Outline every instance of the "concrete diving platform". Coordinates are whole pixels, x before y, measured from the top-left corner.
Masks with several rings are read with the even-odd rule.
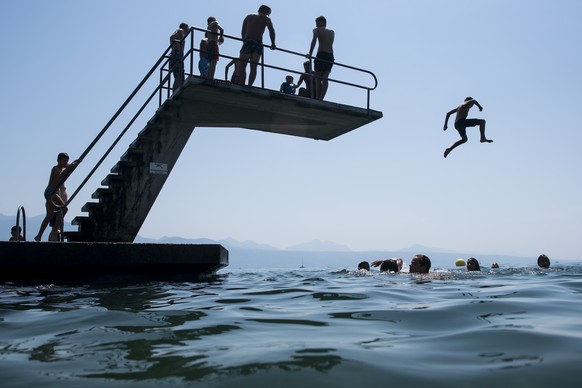
[[[214,275],[216,271],[228,265],[228,251],[219,244],[168,244],[93,242],[8,242],[0,241],[1,260],[0,265],[0,282],[76,284],[82,283],[132,281],[192,281]]]
[[[383,117],[382,112],[363,108],[287,94],[272,90],[235,84],[226,81],[210,80],[195,76],[189,76],[183,86],[172,96],[172,100],[180,101],[182,106],[182,120],[191,121],[194,127],[235,127],[322,140],[330,140]]]

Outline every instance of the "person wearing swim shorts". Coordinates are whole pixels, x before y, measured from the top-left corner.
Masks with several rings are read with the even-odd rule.
[[[64,183],[80,162],[74,161],[69,165],[69,156],[65,153],[59,153],[57,157],[57,165],[52,167],[47,187],[44,192],[46,212],[45,217],[42,222],[38,234],[34,238],[35,241],[40,241],[44,232],[55,213],[56,208],[60,208],[60,212],[57,217],[53,230],[62,231],[63,222],[63,218],[67,210],[66,203],[68,199]]]
[[[183,54],[184,50],[185,38],[189,31],[189,26],[185,23],[181,23],[178,28],[170,37],[170,43],[172,48],[169,60],[169,67],[174,77],[173,89],[174,93],[183,83],[185,77],[184,73]]]
[[[315,19],[316,27],[313,31],[313,35],[308,56],[311,57],[315,48],[316,43],[318,43],[318,49],[314,65],[315,81],[315,95],[318,100],[323,100],[326,94],[328,87],[328,79],[335,59],[333,53],[333,44],[335,35],[334,31],[326,27],[326,19],[323,15]]]
[[[243,22],[241,34],[243,41],[243,45],[240,51],[239,60],[235,64],[235,70],[238,80],[243,80],[242,83],[246,78],[246,66],[250,60],[250,70],[248,80],[248,85],[252,86],[256,78],[258,63],[263,53],[263,46],[262,39],[265,29],[268,29],[271,42],[271,50],[276,49],[275,40],[275,31],[270,17],[271,11],[270,7],[261,4],[257,14],[253,14],[247,15]]]
[[[200,76],[204,78],[208,77],[208,72],[210,65],[208,58],[208,53],[207,49],[208,45],[208,36],[207,38],[208,33],[206,33],[204,38],[200,40],[199,51],[199,58],[198,67],[200,74]]]
[[[219,45],[224,42],[224,30],[219,24],[215,17],[210,16],[207,20],[208,24],[207,28],[210,32],[207,32],[207,56],[209,63],[209,67],[207,75],[208,79],[214,79],[216,65],[219,59]]]
[[[463,103],[458,106],[447,113],[443,130],[446,131],[448,127],[448,122],[449,118],[452,114],[456,114],[455,123],[455,127],[462,138],[444,151],[444,157],[446,158],[451,151],[468,140],[466,133],[466,127],[472,127],[479,126],[481,135],[480,142],[483,143],[490,143],[494,140],[487,139],[485,135],[485,127],[486,121],[483,119],[469,119],[467,118],[469,110],[475,105],[482,111],[483,107],[474,99],[471,97],[466,97]]]

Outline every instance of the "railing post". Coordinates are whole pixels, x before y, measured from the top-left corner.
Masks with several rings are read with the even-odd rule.
[[[311,55],[309,58],[309,64],[310,78],[309,83],[310,81],[310,96],[311,98],[315,98],[315,77],[313,65],[313,61]]]
[[[193,65],[194,59],[194,30],[191,26],[190,33],[190,70],[189,74],[192,75],[194,74],[194,69]]]
[[[265,83],[264,65],[265,47],[264,45],[262,48],[263,53],[261,56],[261,88],[263,88],[264,90],[265,85],[264,81]]]
[[[158,106],[159,108],[162,104],[162,102],[163,88],[160,88],[159,91],[159,102]],[[160,69],[159,72],[160,76],[159,77],[159,85],[162,85],[163,79],[163,69]]]
[[[26,218],[25,209],[23,206],[19,206],[17,211],[16,222],[16,226],[18,234],[18,236],[17,241],[21,241],[20,238],[19,227],[20,229],[20,214],[22,211],[23,223],[23,229],[22,227],[23,232],[22,235],[24,239],[25,242],[26,240]]]

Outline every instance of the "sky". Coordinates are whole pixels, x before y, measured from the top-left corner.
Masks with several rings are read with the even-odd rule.
[[[582,53],[580,49],[582,2],[575,0],[540,1],[536,0],[440,1],[419,0],[342,2],[297,0],[270,2],[277,46],[297,52],[308,52],[316,17],[323,14],[336,34],[334,50],[336,61],[372,71],[378,78],[378,88],[371,93],[371,108],[383,112],[384,118],[327,142],[236,128],[196,128],[139,234],[147,238],[172,237],[249,240],[284,248],[316,239],[346,245],[353,250],[396,250],[416,244],[455,251],[530,256],[545,253],[552,258],[577,259],[582,258],[582,182],[580,178],[582,133],[576,111],[582,110]],[[204,28],[207,16],[215,16],[227,34],[239,36],[243,17],[256,11],[261,3],[235,0],[217,2],[133,0],[26,0],[0,2],[0,60],[1,154],[5,165],[0,171],[0,214],[15,216],[18,206],[24,206],[29,217],[44,213],[43,192],[58,152],[65,151],[74,159],[82,153],[167,47],[170,35],[181,22]],[[468,116],[487,119],[487,136],[495,142],[481,145],[477,128],[468,129],[469,141],[443,159],[443,151],[459,138],[450,121],[450,130],[442,131],[446,112],[456,107],[467,95],[476,98],[485,110],[473,109]],[[81,213],[82,206],[126,149],[126,144],[109,158],[70,205],[69,220]],[[365,95],[331,83],[327,100],[365,107]],[[76,189],[109,144],[103,144],[83,162],[66,184],[70,194]],[[266,74],[267,87],[277,90],[285,74]],[[223,53],[234,55],[240,47],[229,41],[220,47]],[[282,61],[287,67],[301,69],[302,60],[294,57]],[[225,60],[220,60],[216,72],[223,75]],[[143,123],[133,130],[130,143]],[[334,68],[331,77],[343,75]]]

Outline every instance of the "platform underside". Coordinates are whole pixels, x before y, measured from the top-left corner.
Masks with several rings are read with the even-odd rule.
[[[234,84],[225,81],[209,80],[195,76],[189,76],[182,87],[172,98],[181,102],[183,107],[183,119],[193,120],[195,127],[237,127],[322,140],[330,140],[378,119],[382,117],[382,112],[282,93],[277,91]]]

